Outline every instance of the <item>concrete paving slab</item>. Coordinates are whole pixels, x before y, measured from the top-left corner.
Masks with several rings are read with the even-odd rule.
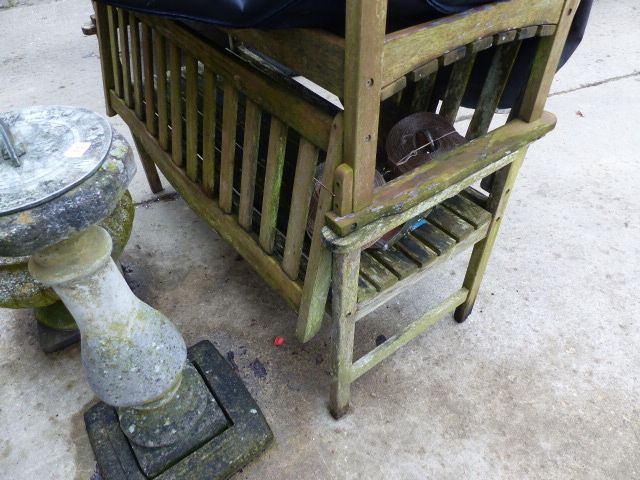
[[[555,94],[628,76],[640,73],[640,46],[637,41],[640,22],[640,4],[635,0],[595,0],[592,9],[585,36],[575,53],[555,77],[551,92]]]
[[[473,315],[461,326],[447,317],[356,382],[353,387],[353,412],[337,423],[327,414],[329,330],[326,325],[310,343],[301,346],[294,338],[295,315],[237,254],[176,196],[158,202],[146,193],[142,172],[138,173],[136,218],[133,236],[122,258],[133,292],[174,320],[189,345],[208,338],[223,353],[234,352],[238,373],[262,408],[275,434],[274,446],[233,478],[245,480],[300,479],[566,479],[621,480],[640,478],[639,334],[640,242],[640,161],[636,145],[640,83],[639,67],[609,34],[613,29],[630,34],[625,43],[633,49],[640,37],[629,9],[623,17],[607,16],[620,5],[633,8],[633,1],[596,1],[598,21],[590,25],[585,42],[609,42],[611,54],[606,61],[627,69],[589,76],[594,58],[581,47],[574,58],[575,78],[546,104],[558,117],[558,128],[531,148],[516,187]],[[38,350],[34,315],[26,310],[0,310],[0,479],[22,480],[38,478],[89,480],[96,466],[82,422],[82,412],[96,401],[84,378],[77,346],[47,357]],[[102,111],[97,57],[81,58],[82,47],[66,56],[42,60],[48,69],[36,69],[38,57],[60,55],[42,43],[9,44],[6,18],[19,27],[22,18],[54,17],[58,23],[45,26],[62,38],[44,37],[70,50],[96,41],[78,33],[88,5],[78,0],[62,0],[56,3],[0,11],[0,63],[4,67],[0,80],[0,110],[59,100]],[[423,309],[460,285],[462,258],[433,273],[419,285],[419,294],[404,294],[358,324],[359,353],[381,334],[390,335]],[[74,70],[59,67],[66,61],[80,68],[84,59],[92,63],[82,72],[90,82],[79,81]],[[249,365],[257,358],[266,367],[267,377],[258,379]],[[281,348],[271,344],[278,334],[286,338]]]

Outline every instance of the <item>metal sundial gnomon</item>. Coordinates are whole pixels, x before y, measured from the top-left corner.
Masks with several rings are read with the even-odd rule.
[[[96,172],[107,156],[112,140],[112,129],[105,119],[88,110],[55,106],[27,108],[0,114],[0,215],[6,215],[31,208],[61,195],[79,184]]]

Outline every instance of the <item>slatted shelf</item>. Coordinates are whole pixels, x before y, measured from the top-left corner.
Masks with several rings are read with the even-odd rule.
[[[374,248],[370,248],[362,252],[358,293],[359,310],[357,316],[358,320],[398,293],[399,289],[394,288],[400,279],[406,282],[417,281],[425,275],[428,270],[484,238],[491,218],[491,214],[467,198],[460,194],[445,201],[433,209],[426,218],[426,222],[386,251]]]

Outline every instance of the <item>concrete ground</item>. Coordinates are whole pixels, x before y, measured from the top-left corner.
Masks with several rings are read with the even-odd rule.
[[[123,257],[138,296],[171,317],[190,345],[207,338],[223,353],[234,351],[240,375],[261,406],[276,436],[272,447],[233,478],[240,480],[303,479],[579,479],[626,480],[640,478],[640,299],[640,157],[637,144],[640,113],[640,7],[635,0],[596,0],[585,40],[567,66],[558,75],[546,108],[559,116],[557,129],[531,148],[514,193],[472,317],[460,326],[448,316],[354,384],[351,414],[337,423],[327,413],[329,332],[326,325],[315,339],[303,346],[294,339],[295,315],[218,235],[201,222],[180,199],[169,197],[160,202],[149,192],[141,171],[131,188],[138,207],[133,235]],[[94,476],[95,463],[81,414],[97,400],[84,379],[78,345],[49,356],[39,350],[32,311],[0,310],[0,480],[66,479],[88,480]],[[96,37],[84,37],[79,29],[92,10],[87,0],[62,0],[0,9],[0,111],[41,104],[69,104],[104,112]],[[424,280],[418,293],[401,297],[357,325],[360,345],[370,347],[380,333],[388,336],[425,306],[460,285],[462,259]],[[267,369],[267,378],[257,379],[248,364],[258,358]],[[129,136],[121,119],[111,118],[114,127]],[[273,347],[273,337],[284,335],[284,346]]]

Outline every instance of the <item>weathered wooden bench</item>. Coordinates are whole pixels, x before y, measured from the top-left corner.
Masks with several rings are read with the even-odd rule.
[[[327,312],[332,321],[331,386],[330,410],[337,418],[347,411],[352,382],[440,318],[455,310],[455,319],[462,322],[470,314],[517,173],[529,144],[552,130],[556,119],[543,108],[578,0],[509,1],[492,4],[399,31],[385,32],[386,0],[347,0],[345,36],[314,29],[263,30],[225,30],[235,47],[224,49],[208,29],[95,3],[107,109],[110,115],[119,114],[131,129],[152,190],[162,189],[156,166],[196,212],[228,241],[298,314],[297,337],[304,342],[314,336]],[[374,172],[385,160],[383,140],[395,122],[416,111],[433,111],[454,123],[470,81],[483,74],[483,82],[465,135],[467,143],[374,189]],[[469,247],[474,247],[462,287],[422,317],[353,362],[354,323],[407,288],[420,288],[416,283],[429,270]],[[535,51],[532,62],[517,68],[526,81],[506,123],[496,127],[496,110],[522,46]],[[250,46],[338,96],[345,108],[339,108],[246,54]],[[387,250],[362,248],[392,229],[430,209],[425,223]],[[305,234],[316,169],[321,162],[324,166],[312,235]],[[488,66],[485,73],[473,67],[480,57]]]

